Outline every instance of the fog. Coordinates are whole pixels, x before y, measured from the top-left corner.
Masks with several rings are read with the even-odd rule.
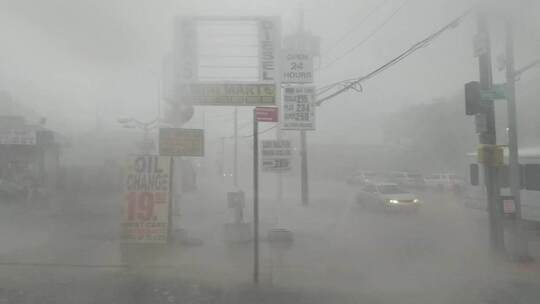
[[[13,303],[538,303],[540,297],[540,193],[540,174],[536,173],[539,156],[539,107],[540,1],[530,0],[265,0],[91,0],[0,0],[0,302]],[[519,177],[512,171],[512,135],[507,105],[511,103],[510,87],[493,102],[484,100],[475,116],[466,114],[464,85],[472,81],[489,82],[479,75],[491,66],[493,85],[507,83],[507,21],[512,22],[519,161]],[[289,83],[281,80],[282,52],[311,58],[293,63],[302,70],[313,61],[312,80]],[[483,134],[482,117],[488,117],[491,103],[494,109],[494,140],[503,153],[500,160],[485,154],[492,145],[488,121]],[[265,117],[257,123],[258,155],[254,153],[254,106],[277,107],[276,119]],[[491,59],[483,51],[478,26],[482,16],[486,18]],[[290,97],[287,89],[313,86],[316,94]],[[480,163],[479,185],[472,185],[471,163]],[[299,33],[302,40],[315,36],[317,42],[294,50]]]

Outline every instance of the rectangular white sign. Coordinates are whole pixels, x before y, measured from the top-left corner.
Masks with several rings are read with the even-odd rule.
[[[281,128],[285,130],[315,130],[315,106],[314,102],[315,98],[315,86],[292,86],[284,88],[283,107],[282,114],[283,116]]]
[[[13,129],[9,130],[0,131],[0,145],[36,145],[36,132],[32,130],[24,129]]]
[[[261,166],[263,171],[277,172],[288,171],[291,169],[292,150],[291,143],[289,140],[261,140],[262,149]]]
[[[281,54],[281,83],[313,83],[313,57],[306,52],[290,50],[284,50]]]

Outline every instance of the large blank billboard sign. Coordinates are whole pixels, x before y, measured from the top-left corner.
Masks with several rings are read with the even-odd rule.
[[[279,76],[278,53],[281,37],[279,19],[274,17],[180,17],[176,23],[175,55],[180,56],[185,53],[190,60],[176,59],[177,70],[176,85],[178,93],[182,100],[190,102],[195,105],[244,105],[251,106],[276,104],[276,86]]]

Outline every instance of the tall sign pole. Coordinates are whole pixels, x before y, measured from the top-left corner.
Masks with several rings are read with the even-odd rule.
[[[302,205],[307,206],[309,203],[309,193],[308,176],[307,143],[306,133],[304,129],[300,131],[301,151],[300,150],[301,158],[301,197]],[[300,10],[299,15],[299,35],[304,31],[304,14],[303,10]]]
[[[305,91],[305,85],[313,82],[313,56],[319,55],[319,39],[308,32],[304,31],[304,14],[302,10],[299,11],[298,29],[296,33],[286,38],[285,43],[286,47],[282,61],[282,72],[281,82],[292,86],[285,87],[286,95],[284,98],[289,98],[287,106],[284,100],[283,105],[284,124],[287,119],[292,123],[287,126],[282,124],[282,129],[289,130],[300,130],[300,169],[301,197],[302,205],[309,205],[309,183],[308,166],[307,137],[306,130],[314,130],[313,124],[315,100],[305,101],[306,95],[301,93]]]
[[[253,242],[253,281],[256,285],[259,281],[259,204],[259,163],[258,122],[278,122],[278,109],[275,107],[255,107],[253,115],[253,190],[253,223],[254,227]]]
[[[234,149],[233,170],[233,174],[234,186],[236,190],[238,187],[238,107],[235,106],[234,111]]]
[[[281,171],[279,171],[277,177],[277,199],[278,203],[281,203],[283,200],[283,175]],[[276,129],[276,136],[277,140],[281,140],[283,136],[282,135],[282,131],[280,127],[279,127],[277,128]]]
[[[307,144],[306,131],[301,129],[300,133],[301,147],[300,146],[301,164],[301,197],[302,205],[307,206],[309,203],[309,194],[308,171],[307,148]]]
[[[254,244],[253,251],[253,281],[256,285],[259,281],[259,222],[258,205],[259,185],[259,181],[258,179],[259,175],[258,168],[259,170],[258,132],[257,107],[255,108],[253,118],[253,183],[253,217],[254,233],[253,240]]]
[[[485,163],[483,167],[484,172],[490,228],[490,245],[493,252],[503,254],[505,251],[503,229],[501,219],[502,212],[499,200],[500,192],[497,167],[492,163]],[[480,85],[480,89],[488,91],[493,85],[490,43],[487,23],[485,14],[480,12],[477,19],[478,37],[481,37],[484,44],[484,51],[478,56]],[[493,100],[485,100],[483,103],[483,112],[477,115],[485,115],[486,127],[479,135],[479,140],[480,144],[495,146],[496,142],[495,115]]]

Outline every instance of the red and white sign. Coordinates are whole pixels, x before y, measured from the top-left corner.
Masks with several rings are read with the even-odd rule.
[[[512,214],[516,212],[515,205],[515,203],[513,199],[504,199],[503,202],[503,212],[506,214]]]
[[[278,108],[274,107],[256,107],[255,110],[255,118],[257,122],[278,122]]]
[[[170,199],[170,157],[163,157],[155,155],[138,155],[130,159],[127,165],[127,169],[125,183],[125,191],[122,209],[122,240],[125,242],[136,243],[166,243],[168,238],[169,225]]]

